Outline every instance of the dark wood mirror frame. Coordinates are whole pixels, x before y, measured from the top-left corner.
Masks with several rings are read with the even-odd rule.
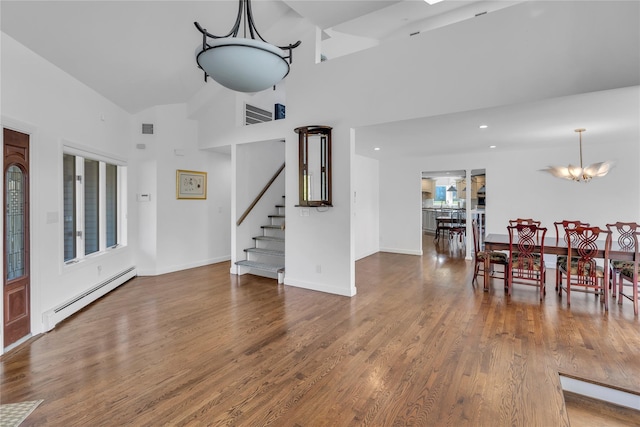
[[[332,187],[331,166],[331,133],[332,127],[326,126],[313,125],[295,128],[295,132],[299,135],[299,202],[298,206],[332,206],[331,191]]]

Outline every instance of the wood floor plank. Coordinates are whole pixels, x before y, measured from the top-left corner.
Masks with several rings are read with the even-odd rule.
[[[357,296],[349,298],[279,285],[275,281],[250,275],[230,276],[227,262],[154,277],[137,277],[46,333],[1,356],[0,403],[45,399],[23,426],[135,425],[140,426],[410,426],[569,426],[569,421],[557,372],[640,392],[640,323],[629,304],[621,307],[612,299],[608,314],[593,295],[575,294],[570,308],[552,291],[555,283],[547,283],[548,294],[541,303],[535,288],[515,285],[511,298],[505,295],[501,279],[493,281],[489,293],[471,283],[472,263],[451,254],[446,244],[424,238],[424,256],[378,253],[356,262]]]

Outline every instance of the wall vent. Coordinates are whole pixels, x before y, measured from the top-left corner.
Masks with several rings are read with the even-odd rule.
[[[265,122],[272,121],[272,112],[253,106],[249,104],[245,104],[245,125],[248,125]]]
[[[154,125],[152,124],[147,124],[143,123],[142,126],[142,134],[154,134]]]

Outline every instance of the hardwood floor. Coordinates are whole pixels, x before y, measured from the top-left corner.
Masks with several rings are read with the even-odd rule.
[[[570,308],[553,292],[554,284],[548,282],[546,299],[541,303],[535,288],[515,285],[511,299],[505,296],[500,279],[493,281],[490,293],[471,285],[472,262],[451,255],[444,241],[437,247],[429,236],[424,237],[424,257],[379,252],[356,263],[357,296],[349,298],[279,285],[273,279],[230,275],[228,262],[155,277],[137,277],[53,329],[1,357],[0,403],[45,399],[22,426],[188,426],[221,425],[254,426],[396,426],[569,426],[558,371],[640,392],[640,323],[628,301],[621,307],[613,300],[608,314],[593,295],[575,294]]]

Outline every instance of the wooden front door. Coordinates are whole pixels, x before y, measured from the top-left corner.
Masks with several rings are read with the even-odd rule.
[[[4,271],[3,290],[4,317],[3,321],[4,333],[4,348],[30,334],[30,277],[29,262],[30,258],[29,237],[29,135],[3,128],[4,146],[4,237],[3,254]]]

